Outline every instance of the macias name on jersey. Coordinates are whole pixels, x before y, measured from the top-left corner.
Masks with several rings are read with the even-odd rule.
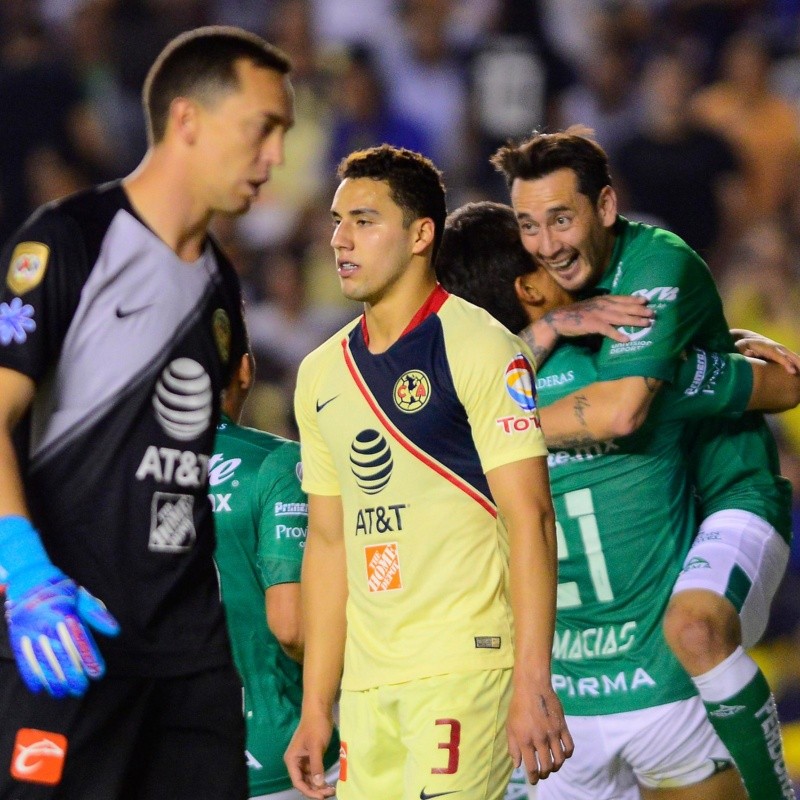
[[[635,642],[636,621],[630,620],[620,625],[614,625],[591,627],[580,631],[569,629],[559,629],[555,630],[552,652],[554,659],[564,661],[582,661],[602,657],[614,656],[628,651]]]
[[[570,697],[599,697],[638,691],[644,688],[655,688],[657,684],[644,668],[638,667],[630,673],[621,670],[614,677],[604,674],[579,678],[553,673],[551,682],[554,690],[558,693]]]

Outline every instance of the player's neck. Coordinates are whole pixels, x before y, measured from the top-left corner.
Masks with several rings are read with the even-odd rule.
[[[147,226],[184,261],[193,262],[201,256],[205,245],[211,214],[207,209],[197,207],[178,168],[172,165],[166,154],[151,150],[137,169],[123,181],[123,186],[134,209]]]
[[[390,348],[402,335],[409,324],[436,287],[435,275],[432,270],[428,270],[414,281],[399,282],[377,300],[364,303],[364,313],[369,339],[369,351],[374,354],[379,354]]]

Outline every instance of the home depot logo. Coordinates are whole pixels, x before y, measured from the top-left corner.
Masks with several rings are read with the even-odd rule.
[[[402,588],[399,560],[398,546],[396,542],[365,546],[368,586],[370,592],[388,591]]]
[[[55,785],[60,782],[63,770],[67,747],[67,738],[57,733],[26,728],[21,728],[17,733],[10,772],[13,777],[20,781],[49,785]]]

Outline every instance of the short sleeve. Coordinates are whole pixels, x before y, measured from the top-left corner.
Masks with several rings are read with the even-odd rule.
[[[611,288],[614,294],[645,296],[656,315],[651,327],[624,329],[630,341],[623,343],[604,338],[597,358],[598,380],[605,381],[634,376],[651,377],[669,382],[673,381],[684,352],[691,343],[712,345],[721,350],[726,349],[718,331],[727,330],[718,293],[706,266],[692,250],[666,232],[657,232],[645,242],[631,247],[623,253],[624,268]]]
[[[663,418],[676,419],[691,419],[701,417],[718,416],[737,417],[746,411],[753,389],[753,371],[747,359],[742,354],[709,352],[698,348],[691,348],[687,358],[681,364],[674,384],[661,393],[663,400]]]
[[[533,457],[546,456],[547,452],[538,411],[534,371],[524,343],[501,326],[493,323],[476,337],[447,340],[448,356],[458,396],[466,411],[472,431],[474,441],[485,473],[499,466]]]
[[[37,214],[6,243],[0,256],[3,284],[0,290],[0,366],[12,369],[38,381],[57,357],[80,299],[80,293],[89,271],[82,239],[74,222],[54,209],[46,209]]]
[[[298,445],[293,442],[287,442],[269,455],[262,464],[258,476],[259,517],[258,522],[257,565],[264,589],[282,583],[299,582],[306,538],[308,513],[306,496],[300,486],[300,453]]]

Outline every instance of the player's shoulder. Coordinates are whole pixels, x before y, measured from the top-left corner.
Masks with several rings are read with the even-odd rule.
[[[677,235],[666,229],[646,223],[633,221],[620,217],[617,222],[616,229],[619,240],[612,257],[612,263],[600,284],[616,293],[635,293],[649,289],[654,291],[656,286],[665,296],[686,280],[696,285],[702,285],[704,277],[709,279],[710,273],[703,259]]]
[[[50,202],[38,208],[26,221],[16,235],[17,241],[27,238],[43,239],[61,244],[65,235],[81,235],[87,238],[93,239],[102,237],[116,214],[126,203],[124,193],[118,180],[110,183],[81,190],[65,197]]]
[[[456,295],[451,294],[438,312],[440,318],[449,356],[461,355],[473,361],[480,358],[481,354],[489,354],[493,352],[506,352],[510,349],[520,351],[524,348],[522,342],[503,325],[485,310]]]
[[[299,367],[298,381],[301,374],[314,374],[320,369],[341,358],[342,348],[342,342],[350,336],[354,328],[361,324],[361,316],[348,322],[303,358]]]

